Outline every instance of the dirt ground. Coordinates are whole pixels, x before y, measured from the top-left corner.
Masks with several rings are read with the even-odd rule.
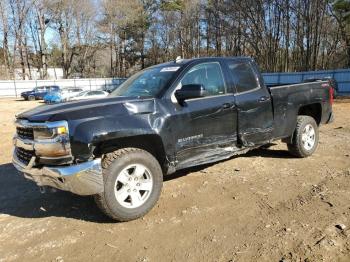
[[[350,100],[337,101],[334,106],[335,122],[320,128],[320,146],[313,156],[305,159],[295,159],[287,153],[285,144],[277,143],[268,149],[259,149],[230,160],[181,172],[166,178],[161,198],[156,207],[142,219],[126,223],[115,223],[101,214],[90,197],[81,197],[65,192],[40,193],[38,187],[23,178],[11,164],[13,125],[15,113],[37,106],[39,102],[16,101],[12,99],[1,99],[0,105],[0,261],[189,261],[350,261]]]

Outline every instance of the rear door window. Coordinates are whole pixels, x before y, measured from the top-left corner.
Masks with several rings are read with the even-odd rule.
[[[249,62],[239,61],[228,61],[228,66],[234,80],[237,92],[237,93],[241,93],[246,92],[260,88],[259,83],[257,77],[252,67]]]

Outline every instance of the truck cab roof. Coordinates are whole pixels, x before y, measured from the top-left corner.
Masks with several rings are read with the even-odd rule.
[[[183,59],[175,60],[152,66],[151,68],[159,67],[174,66],[185,66],[194,62],[222,61],[228,60],[247,61],[254,61],[254,59],[250,57],[238,56],[240,57],[204,57],[187,59]]]

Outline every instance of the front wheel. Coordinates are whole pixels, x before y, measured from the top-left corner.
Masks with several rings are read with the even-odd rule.
[[[313,154],[318,146],[319,136],[319,132],[318,127],[316,121],[311,116],[305,116],[301,115],[303,116],[298,116],[297,121],[296,127],[293,136],[292,143],[288,145],[288,149],[291,154],[295,156],[304,158],[309,156]]]
[[[29,95],[28,98],[29,101],[34,101],[35,100],[35,96],[31,95]]]
[[[104,192],[95,196],[95,201],[101,210],[110,217],[118,221],[128,221],[136,219],[143,216],[151,210],[158,200],[161,192],[163,180],[163,176],[161,168],[157,160],[148,152],[140,149],[132,148],[125,148],[105,155],[102,162],[104,185]]]

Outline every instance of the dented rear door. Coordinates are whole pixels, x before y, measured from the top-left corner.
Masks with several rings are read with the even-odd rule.
[[[238,110],[238,135],[240,140],[244,146],[254,146],[264,144],[268,142],[272,139],[273,121],[273,108],[270,93],[264,85],[263,81],[260,76],[260,74],[253,61],[246,61],[228,60],[227,64],[233,80],[236,90],[235,97]]]

